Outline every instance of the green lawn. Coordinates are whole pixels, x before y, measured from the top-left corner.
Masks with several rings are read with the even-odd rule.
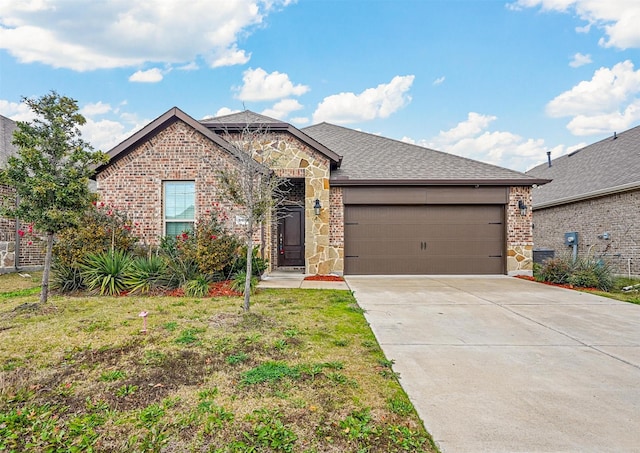
[[[310,290],[262,290],[254,297],[251,314],[242,314],[240,298],[99,297],[95,296],[52,297],[49,304],[36,310],[15,309],[37,301],[38,278],[0,275],[0,451],[39,451],[296,452],[355,452],[436,451],[394,373],[391,362],[385,358],[352,295],[346,291]],[[141,333],[140,311],[148,311],[147,334]]]
[[[640,284],[640,279],[619,277],[615,279],[614,287],[609,292],[601,291],[589,291],[590,293],[636,304],[640,304],[640,290],[638,290],[623,292],[621,288],[625,287]]]

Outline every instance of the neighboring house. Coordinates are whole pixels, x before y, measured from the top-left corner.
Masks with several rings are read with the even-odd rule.
[[[301,129],[280,121],[247,111],[203,121],[197,121],[177,108],[173,108],[111,150],[109,163],[98,168],[96,175],[98,191],[104,202],[127,210],[140,227],[136,232],[147,243],[156,243],[161,235],[174,234],[190,226],[216,202],[230,213],[232,221],[241,222],[218,186],[216,171],[238,164],[225,138],[239,135],[246,127],[268,129],[268,139],[260,142],[260,154],[276,174],[291,181],[292,189],[279,221],[264,225],[259,235],[265,257],[269,259],[270,268],[298,268],[309,274],[501,274],[530,273],[532,268],[531,187],[547,180],[445,153],[325,123]]]
[[[532,177],[552,179],[551,183],[533,189],[534,239],[536,248],[553,250],[556,256],[569,254],[573,247],[565,244],[565,233],[578,232],[578,256],[603,259],[612,266],[617,273],[640,275],[640,125],[624,132],[616,134],[598,142],[538,166],[527,172]]]
[[[14,219],[0,218],[0,273],[11,272],[19,270],[28,270],[41,268],[44,262],[44,256],[39,242],[31,237],[21,237],[18,231],[25,231],[24,226]],[[16,147],[12,144],[13,132],[17,126],[13,120],[0,115],[0,168],[4,168],[7,162],[8,157],[16,153]],[[10,187],[0,184],[0,197],[15,197],[15,191]]]

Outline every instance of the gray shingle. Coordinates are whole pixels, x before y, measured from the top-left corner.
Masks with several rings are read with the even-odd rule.
[[[301,129],[302,131],[324,145],[343,156],[342,166],[336,171],[332,172],[332,179],[343,178],[355,180],[469,180],[470,182],[480,180],[522,180],[523,184],[529,184],[533,178],[523,173],[411,144],[326,123],[322,123]]]
[[[617,139],[612,136],[576,151],[553,160],[550,168],[546,162],[528,171],[527,175],[554,180],[552,182],[537,188],[533,192],[533,207],[552,204],[579,198],[588,198],[590,194],[596,194],[608,191],[613,191],[617,188],[640,183],[640,125],[616,135]]]
[[[283,123],[282,121],[247,110],[243,111],[207,119],[199,121],[204,125],[221,123],[222,124],[228,123],[249,124],[259,125],[274,123]]]

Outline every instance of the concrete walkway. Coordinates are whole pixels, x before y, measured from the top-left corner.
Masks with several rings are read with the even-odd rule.
[[[402,384],[443,453],[493,452],[640,452],[640,306],[509,277],[369,277],[351,276],[346,278],[387,357],[395,361],[394,370],[400,373]]]
[[[274,271],[262,277],[262,278],[258,285],[259,288],[291,288],[314,289],[328,289],[349,290],[348,284],[344,281],[337,282],[327,281],[322,281],[304,280],[306,275],[300,272],[284,271]]]

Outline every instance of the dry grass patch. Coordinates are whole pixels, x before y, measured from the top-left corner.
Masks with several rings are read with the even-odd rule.
[[[254,297],[251,314],[241,313],[241,298],[99,297],[52,297],[51,304],[36,311],[14,311],[16,306],[37,300],[36,295],[0,300],[0,398],[0,451],[95,451],[325,452],[360,451],[364,452],[435,451],[431,441],[377,343],[353,297],[346,291],[303,290],[264,290]],[[141,333],[140,311],[148,311],[146,334]]]

